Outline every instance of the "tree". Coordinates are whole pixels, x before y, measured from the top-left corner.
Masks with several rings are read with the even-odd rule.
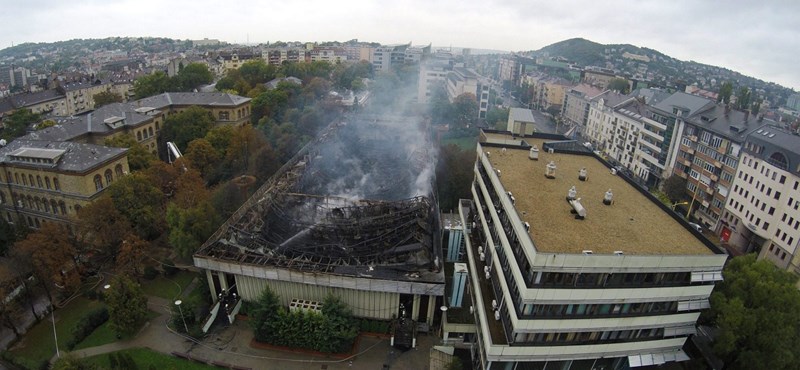
[[[717,103],[721,102],[727,105],[728,104],[730,103],[730,99],[733,93],[733,86],[731,82],[727,82],[723,83],[718,94]]]
[[[208,140],[200,138],[189,142],[185,156],[191,164],[191,167],[199,171],[201,175],[205,178],[212,172],[220,160],[219,154]]]
[[[94,108],[95,109],[99,108],[106,105],[113,103],[119,103],[123,102],[123,98],[120,94],[110,91],[104,91],[92,96],[95,103]]]
[[[679,176],[673,174],[662,183],[662,189],[671,202],[677,202],[685,197],[686,179]]]
[[[760,111],[761,105],[763,102],[763,98],[758,97],[760,98],[758,98],[752,102],[750,109],[751,113],[755,116],[757,116],[758,115]]]
[[[755,253],[735,258],[729,262],[723,273],[724,281],[718,285],[711,297],[711,319],[719,329],[719,334],[714,345],[714,350],[731,369],[795,369],[800,358],[800,354],[790,346],[781,345],[787,343],[796,343],[800,338],[800,318],[796,313],[800,311],[800,293],[795,286],[797,277],[788,272],[776,268],[768,261],[757,261]]]
[[[9,248],[16,240],[15,235],[15,231],[13,226],[7,222],[5,218],[0,218],[0,255],[7,255]]]
[[[736,107],[741,110],[746,110],[750,108],[751,92],[749,88],[745,87],[741,87],[737,92],[736,99],[737,97]]]
[[[106,303],[108,306],[110,327],[119,335],[129,335],[135,332],[146,317],[148,312],[147,305],[147,298],[143,293],[139,285],[125,275],[118,275],[109,282],[111,286],[108,290],[106,296]]]
[[[289,98],[287,92],[275,89],[273,90],[269,90],[262,93],[252,100],[251,109],[251,118],[253,122],[261,123],[262,118],[266,117],[268,120],[271,119],[279,123],[282,116],[282,112],[287,108]]]
[[[93,248],[113,257],[117,254],[117,250],[122,241],[125,236],[133,231],[130,223],[126,217],[115,208],[113,200],[109,197],[101,197],[78,211],[78,219],[77,228],[81,241],[85,243]]]
[[[240,75],[249,85],[254,86],[267,82],[275,78],[277,70],[275,66],[269,65],[262,59],[244,62],[238,70]]]
[[[136,234],[130,233],[126,235],[121,243],[115,262],[117,271],[120,273],[128,274],[132,276],[139,276],[142,272],[142,264],[146,253],[148,249],[148,243],[140,238]]]
[[[474,162],[474,154],[470,151],[461,149],[457,146],[453,144],[442,147],[439,155],[437,167],[438,190],[441,209],[446,210],[455,208],[459,199],[464,198],[469,198],[469,190],[471,181],[473,176],[472,171],[472,166]]]
[[[76,250],[70,231],[64,225],[50,222],[44,224],[37,230],[31,233],[23,240],[18,241],[15,245],[12,253],[16,254],[15,260],[21,263],[20,269],[25,271],[28,267],[41,282],[51,300],[55,300],[53,286],[68,292],[74,291],[80,283],[80,276],[75,258]]]
[[[466,125],[472,122],[477,117],[478,111],[478,105],[475,94],[470,93],[464,93],[455,98],[452,104],[453,108],[452,113],[453,113],[454,123],[462,125]]]
[[[164,193],[153,185],[144,174],[134,173],[115,182],[107,189],[117,211],[128,219],[137,235],[145,239],[153,239],[160,234],[163,223],[163,205]]]
[[[35,129],[38,131],[57,125],[55,121],[51,119],[47,119],[40,122],[41,123],[35,125]]]
[[[282,308],[280,304],[278,295],[267,286],[253,306],[253,309],[249,313],[250,319],[249,321],[254,331],[256,340],[262,342],[271,343],[279,333],[273,330]]]
[[[185,150],[189,142],[195,139],[204,137],[213,126],[215,121],[210,111],[200,107],[192,106],[182,112],[169,116],[164,123],[159,142],[164,146],[168,142],[173,142],[181,149]]]
[[[9,141],[21,136],[25,135],[29,126],[34,123],[39,122],[41,118],[39,114],[32,113],[32,111],[28,109],[16,109],[13,113],[3,120],[4,129],[0,135],[0,138]]]
[[[177,90],[175,84],[174,86],[175,81],[170,79],[164,71],[157,71],[154,73],[140,77],[134,81],[134,90],[136,100],[160,94],[166,92]]]
[[[180,91],[191,92],[203,85],[211,83],[213,80],[213,75],[206,64],[200,63],[190,63],[179,71],[174,78],[175,80],[171,85],[179,87]]]
[[[493,127],[496,129],[505,130],[507,127],[508,118],[510,109],[506,108],[497,108],[493,107],[487,112],[486,119],[487,124],[491,127]]]
[[[100,369],[98,365],[89,363],[80,358],[74,353],[68,352],[57,358],[50,369],[53,370],[96,370]]]
[[[194,207],[183,209],[172,203],[167,208],[166,220],[170,230],[169,237],[169,244],[182,256],[191,256],[202,243],[206,241],[219,225],[217,215],[210,201],[205,201]]]
[[[148,168],[153,162],[158,160],[158,158],[136,140],[132,135],[126,134],[122,134],[106,139],[104,144],[107,146],[129,149],[127,154],[129,167],[132,171],[142,170]]]
[[[609,82],[607,86],[608,89],[613,90],[621,94],[626,94],[630,91],[630,87],[629,83],[626,79],[622,78],[612,78]]]

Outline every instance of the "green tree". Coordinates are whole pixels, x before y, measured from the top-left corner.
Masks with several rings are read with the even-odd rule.
[[[508,118],[510,109],[506,108],[497,108],[493,107],[487,112],[486,117],[486,121],[489,126],[501,130],[505,130],[507,127]]]
[[[159,142],[164,146],[166,142],[173,142],[177,145],[179,149],[185,150],[189,142],[195,139],[204,137],[213,126],[215,122],[210,111],[200,107],[192,106],[182,112],[169,116],[164,123]]]
[[[469,191],[470,185],[473,175],[472,170],[472,166],[474,162],[474,154],[470,151],[461,149],[452,143],[441,148],[438,160],[437,169],[438,188],[440,208],[444,210],[454,209],[457,205],[459,199],[464,198],[469,198]]]
[[[160,94],[166,92],[175,91],[179,89],[175,85],[175,81],[171,79],[162,71],[157,71],[154,73],[140,77],[134,81],[134,91],[136,100]]]
[[[111,286],[106,293],[106,303],[108,306],[110,327],[119,335],[127,336],[135,333],[146,317],[148,312],[147,305],[147,299],[138,284],[125,275],[118,275],[109,282]]]
[[[179,71],[174,78],[176,81],[170,83],[174,86],[178,86],[181,91],[191,92],[192,91],[203,85],[211,83],[213,80],[213,75],[206,64],[200,63],[190,63]]]
[[[212,172],[220,160],[219,154],[208,140],[202,138],[201,138],[190,141],[186,150],[185,156],[190,162],[192,167],[199,171],[201,175],[205,178]]]
[[[255,337],[257,341],[268,343],[272,343],[280,335],[274,329],[278,322],[282,308],[280,304],[278,296],[271,288],[267,287],[261,294],[256,302],[254,302],[253,309],[248,314],[250,318],[249,322],[254,331]]]
[[[50,368],[52,370],[96,370],[100,369],[98,365],[86,362],[75,354],[70,352],[68,352],[57,358]]]
[[[7,255],[8,251],[11,246],[16,241],[15,234],[14,226],[7,222],[5,218],[0,218],[0,255]]]
[[[674,203],[679,201],[685,197],[686,179],[683,178],[677,175],[673,175],[668,178],[662,183],[662,189],[670,201]]]
[[[791,346],[781,345],[788,343],[797,343],[800,338],[800,317],[795,313],[800,312],[800,293],[795,286],[797,277],[790,273],[776,268],[768,261],[757,261],[755,253],[735,258],[729,262],[723,273],[724,281],[718,285],[711,297],[711,319],[719,329],[719,334],[714,345],[714,350],[725,362],[730,369],[796,369],[800,354]]]
[[[275,78],[277,71],[276,67],[272,65],[268,65],[264,60],[259,59],[245,62],[238,70],[241,76],[249,85],[254,86],[267,82]]]
[[[761,105],[763,102],[763,98],[758,97],[760,98],[758,98],[752,102],[750,109],[751,113],[755,116],[757,116],[758,115],[760,111]]]
[[[96,109],[108,104],[115,103],[119,103],[123,102],[123,98],[120,94],[110,91],[104,91],[92,96],[95,103],[94,108]]]
[[[106,139],[104,143],[107,146],[129,149],[127,154],[129,167],[132,172],[149,168],[153,162],[159,159],[145,147],[138,142],[132,135],[126,134],[122,134]]]
[[[142,238],[151,240],[160,234],[163,223],[163,207],[164,195],[143,173],[133,173],[115,182],[107,189],[117,211],[128,219],[136,233]]]
[[[629,83],[626,79],[622,78],[612,78],[609,82],[607,88],[611,90],[616,91],[621,94],[627,94],[630,90]]]
[[[737,97],[736,107],[741,110],[746,110],[750,108],[751,92],[749,88],[745,87],[741,87],[737,92],[736,99]]]
[[[727,105],[728,104],[730,103],[730,99],[733,93],[733,86],[731,82],[726,82],[724,83],[723,83],[718,94],[717,102],[719,103],[721,102]]]
[[[251,121],[261,123],[261,118],[267,118],[267,120],[273,120],[277,122],[280,122],[283,112],[288,106],[289,97],[287,93],[280,90],[275,89],[263,92],[253,99],[251,105]]]
[[[41,118],[39,114],[32,113],[32,111],[28,109],[16,109],[13,113],[3,120],[4,129],[0,135],[0,138],[9,141],[21,136],[25,135],[29,126],[34,123],[39,122]]]
[[[469,93],[465,93],[456,97],[453,101],[452,106],[453,106],[452,111],[454,122],[461,125],[466,125],[474,121],[478,113],[478,105],[475,94]]]
[[[47,120],[44,120],[40,123],[35,125],[35,128],[37,131],[57,125],[55,121],[50,119],[45,119]]]
[[[180,255],[185,257],[189,256],[196,251],[199,246],[215,231],[219,224],[216,213],[210,201],[204,201],[196,206],[184,209],[179,207],[173,203],[168,206],[166,218],[170,231],[169,236],[169,243]]]

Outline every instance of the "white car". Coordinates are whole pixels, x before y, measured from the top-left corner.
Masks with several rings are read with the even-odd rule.
[[[703,227],[700,225],[696,223],[689,222],[689,225],[697,231],[697,232],[702,233],[703,231]]]

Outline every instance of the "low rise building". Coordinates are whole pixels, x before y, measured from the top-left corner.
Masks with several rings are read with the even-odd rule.
[[[507,126],[506,130],[514,135],[533,135],[536,131],[536,123],[532,111],[528,109],[520,108],[512,108],[509,109],[509,116],[507,122]]]
[[[446,78],[446,88],[449,100],[452,102],[460,95],[468,93],[474,95],[478,105],[478,118],[485,118],[489,106],[488,102],[490,86],[488,82],[481,76],[471,69],[460,67],[456,67],[447,73]]]
[[[579,84],[568,89],[564,97],[564,102],[561,113],[564,120],[565,124],[579,127],[578,132],[582,134],[587,124],[589,114],[590,102],[596,97],[605,91],[601,89],[587,84]]]

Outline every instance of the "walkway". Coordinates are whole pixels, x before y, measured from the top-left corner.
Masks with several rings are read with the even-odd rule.
[[[339,359],[326,356],[314,356],[306,354],[252,348],[249,344],[253,336],[252,331],[246,322],[239,321],[225,328],[212,328],[212,332],[199,344],[190,341],[168,329],[166,325],[170,317],[169,309],[172,303],[165,299],[151,296],[148,300],[148,307],[161,315],[148,322],[136,337],[100,346],[73,351],[79,357],[88,357],[130,348],[143,347],[167,354],[174,351],[188,353],[195,357],[222,362],[233,365],[255,369],[303,370],[308,369],[382,369],[384,364],[389,364],[392,370],[416,370],[427,369],[429,365],[429,349],[439,341],[435,336],[419,336],[417,343],[419,348],[404,352],[391,348],[388,340],[371,337],[361,337],[357,354],[353,359]]]

